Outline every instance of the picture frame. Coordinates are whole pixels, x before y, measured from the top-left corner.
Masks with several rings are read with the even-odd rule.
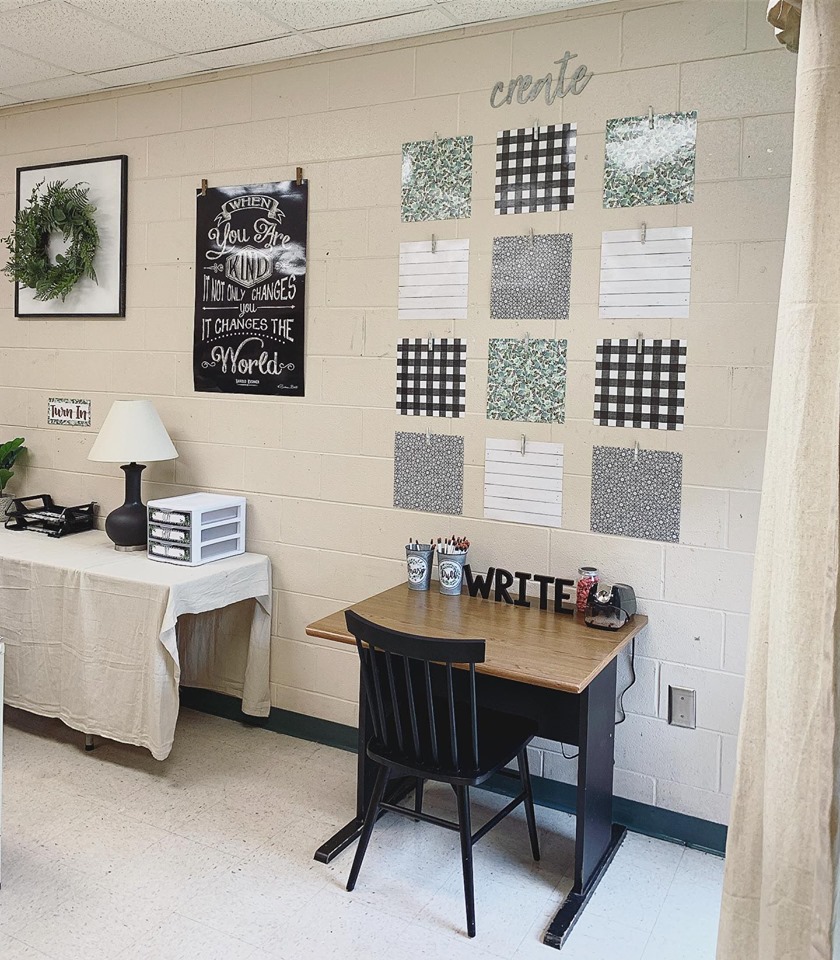
[[[94,262],[97,282],[82,277],[64,299],[41,301],[35,299],[34,291],[16,282],[14,296],[14,316],[19,319],[124,318],[126,314],[127,199],[128,155],[109,156],[21,167],[16,170],[16,215],[27,202],[34,187],[41,182],[66,181],[70,186],[82,183],[89,185],[88,197],[96,208],[96,223],[101,238]]]

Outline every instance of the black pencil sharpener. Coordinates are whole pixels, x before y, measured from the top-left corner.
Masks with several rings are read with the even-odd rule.
[[[590,590],[584,617],[586,625],[594,628],[615,631],[626,625],[638,611],[634,589],[626,584],[605,584],[601,582],[593,584]]]

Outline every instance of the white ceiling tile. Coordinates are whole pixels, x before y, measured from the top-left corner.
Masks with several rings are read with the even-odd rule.
[[[437,6],[412,13],[322,30],[308,34],[312,39],[329,48],[370,44],[452,28],[453,23]]]
[[[432,7],[435,0],[246,0],[248,5],[288,24],[296,30],[308,31],[388,17]]]
[[[156,41],[180,53],[190,53],[274,38],[289,33],[289,29],[249,8],[240,0],[67,0],[73,5],[138,35],[154,37]]]
[[[100,89],[172,79],[210,70],[284,59],[327,48],[350,47],[436,32],[460,24],[528,16],[607,0],[0,0],[0,104],[72,96]]]
[[[136,37],[116,27],[99,20],[61,0],[52,0],[16,10],[0,12],[0,36],[4,45],[22,52],[37,50],[39,57],[76,72],[113,69],[118,67],[165,58],[173,53],[166,48]]]
[[[121,68],[114,70],[98,72],[91,75],[95,80],[108,87],[157,82],[190,75],[207,70],[207,67],[194,58],[180,57],[175,57],[170,59]]]
[[[4,93],[17,99],[22,102],[70,97],[105,89],[105,84],[84,75],[72,74],[67,76],[14,86],[4,87]]]
[[[67,74],[68,70],[36,59],[8,48],[0,47],[0,90],[13,85],[55,78]]]
[[[322,47],[304,35],[292,35],[278,39],[194,54],[191,59],[202,63],[205,69],[216,69],[277,60],[313,52]]]
[[[440,0],[440,5],[456,22],[466,24],[493,20],[532,16],[595,3],[609,2],[607,0]]]

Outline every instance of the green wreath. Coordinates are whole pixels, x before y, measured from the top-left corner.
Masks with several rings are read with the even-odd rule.
[[[79,280],[85,277],[97,282],[93,263],[100,243],[99,232],[93,215],[97,209],[88,199],[88,186],[81,184],[67,186],[65,181],[56,181],[47,184],[43,193],[44,180],[33,188],[27,207],[18,211],[14,229],[2,242],[8,247],[10,257],[3,272],[21,285],[34,290],[36,300],[47,301],[59,298],[63,301]],[[60,232],[65,240],[70,240],[69,248],[52,262],[48,250],[50,234]]]

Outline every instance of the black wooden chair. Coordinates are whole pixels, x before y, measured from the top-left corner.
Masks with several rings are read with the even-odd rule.
[[[460,832],[468,934],[475,937],[475,917],[472,846],[520,804],[524,803],[533,857],[539,861],[539,847],[526,748],[536,732],[536,724],[525,718],[476,707],[475,664],[485,662],[485,640],[457,640],[419,637],[386,629],[347,610],[345,623],[355,637],[361,662],[362,681],[374,732],[366,747],[368,757],[378,765],[378,773],[347,885],[348,892],[354,889],[376,820],[384,809]],[[481,785],[515,758],[517,758],[522,792],[472,834],[469,789]],[[422,813],[424,780],[451,784],[457,797],[458,823]],[[383,800],[391,776],[415,778],[415,802],[413,810]],[[468,670],[453,670],[453,664],[468,666]]]

